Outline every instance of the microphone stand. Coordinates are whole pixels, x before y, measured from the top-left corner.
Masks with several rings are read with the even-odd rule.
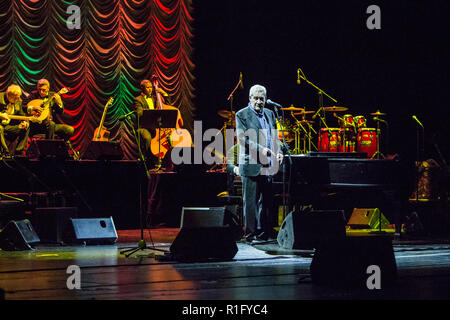
[[[165,252],[165,250],[158,249],[153,247],[152,248],[148,247],[145,241],[144,236],[144,230],[143,205],[142,207],[143,195],[142,197],[143,190],[142,181],[143,179],[139,173],[139,208],[140,230],[140,239],[138,243],[137,247],[130,248],[120,251],[120,254],[124,254],[127,258],[134,253],[140,250],[148,249],[152,250]],[[140,140],[140,133],[135,131],[134,126],[131,126],[132,130],[138,146],[138,153],[139,159],[145,171],[146,175],[146,181],[148,182],[150,178],[150,174],[147,166],[145,160],[145,158],[141,149]],[[128,113],[130,114],[125,115],[125,118],[129,117],[133,113]],[[139,129],[139,116],[137,126]]]
[[[282,175],[283,185],[283,220],[286,216],[286,196],[287,198],[286,191],[286,163],[287,162],[283,161]],[[288,157],[289,161],[289,167],[291,171],[292,166],[292,162],[291,153],[289,147],[286,142],[285,137],[283,132],[282,136],[283,144],[287,152]],[[283,122],[280,121],[279,112],[278,113],[278,108],[274,103],[274,109],[276,117],[279,123],[284,123],[284,110],[282,110],[282,118]],[[288,193],[290,193],[290,184],[289,182],[288,189]],[[289,179],[291,178],[291,174],[289,174]]]
[[[422,157],[424,150],[424,141],[422,141],[422,149],[420,146],[420,128],[422,128],[422,137],[424,140],[424,129],[423,125],[420,124],[417,119],[414,118],[417,124],[416,129],[417,127],[416,136],[416,165],[416,182],[415,180],[416,186],[416,205],[418,204],[419,198],[419,185],[418,187],[419,181],[419,177],[420,171],[419,173],[420,167],[420,162],[422,161]]]
[[[325,115],[326,115],[324,110],[323,101],[323,95],[327,96],[327,97],[335,103],[337,103],[337,100],[332,97],[320,88],[306,78],[302,71],[302,75],[298,74],[299,78],[303,79],[306,83],[314,88],[318,91],[319,101],[319,108],[315,115],[313,116],[313,120],[318,114],[320,118],[322,123],[324,124],[325,128],[329,129],[327,125],[326,126]],[[331,137],[331,133],[328,129],[329,139],[329,141]],[[321,142],[320,140],[319,143],[319,150],[320,148]],[[319,139],[321,140],[321,137],[319,132]],[[329,149],[330,145],[330,143],[328,147]]]
[[[243,90],[243,85],[241,77],[240,78],[238,82],[235,87],[230,94],[227,99],[227,101],[230,101],[230,115],[233,115],[233,100],[235,91],[237,90],[240,85]],[[227,124],[226,122],[223,128],[224,130],[224,141],[225,149],[227,146],[227,139],[226,134]],[[226,171],[226,151],[223,160],[223,166],[222,170],[223,172]],[[233,123],[231,118],[230,117],[229,122]]]

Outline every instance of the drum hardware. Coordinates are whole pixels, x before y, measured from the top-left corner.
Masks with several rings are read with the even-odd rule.
[[[379,116],[386,115],[385,113],[381,113],[378,109],[377,112],[370,114],[376,116],[373,118],[376,123],[377,123],[376,134],[377,141],[376,142],[376,151],[371,158],[372,159],[377,158],[375,159],[380,159],[381,156],[384,160],[385,156],[380,152],[380,122],[383,122],[388,123],[384,120],[377,117]]]
[[[281,110],[286,111],[304,111],[304,109],[302,108],[298,108],[291,105],[290,107],[280,108]]]
[[[377,116],[384,116],[388,114],[384,113],[381,113],[378,109],[377,112],[373,113],[370,113],[370,115]]]
[[[323,107],[324,111],[329,112],[341,112],[346,111],[349,109],[345,107],[332,106],[330,107]]]
[[[317,133],[312,126],[313,121],[306,120],[306,114],[310,114],[315,111],[306,111],[294,113],[292,110],[291,115],[295,120],[296,124],[294,127],[295,139],[295,143],[294,154],[305,154],[311,151],[311,144],[317,151],[317,148],[312,141],[312,136],[311,131],[317,134]],[[302,115],[302,120],[298,120],[294,115]],[[301,137],[301,130],[305,134],[303,140]],[[309,127],[306,130],[305,126]],[[302,140],[303,142],[303,148],[302,145]]]

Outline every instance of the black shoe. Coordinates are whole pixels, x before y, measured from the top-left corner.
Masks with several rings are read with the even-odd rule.
[[[250,243],[256,239],[256,237],[255,233],[248,233],[250,234],[246,234],[243,239],[245,242]]]

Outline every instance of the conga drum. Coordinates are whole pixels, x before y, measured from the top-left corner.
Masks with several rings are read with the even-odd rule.
[[[377,129],[373,128],[361,128],[358,130],[357,139],[357,152],[366,153],[370,159],[376,152],[377,150]]]
[[[341,136],[340,133],[340,128],[321,128],[319,135],[319,140],[318,144],[319,146],[319,152],[339,152]]]
[[[361,128],[365,128],[367,127],[366,122],[366,118],[363,116],[356,116],[354,119],[355,124],[358,131]]]

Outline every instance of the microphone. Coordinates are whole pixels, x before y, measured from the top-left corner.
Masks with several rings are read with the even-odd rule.
[[[281,107],[279,108],[283,107],[281,105],[277,103],[272,101],[273,100],[268,99],[266,102],[266,104],[271,105],[277,107]]]
[[[377,117],[373,117],[374,122],[375,121],[379,121],[384,123],[388,123],[386,121]]]
[[[412,117],[423,129],[423,125],[422,124],[414,114]]]
[[[300,67],[297,71],[297,83],[299,86],[301,82],[300,77]]]
[[[137,111],[132,111],[128,113],[119,117],[118,120],[121,121],[125,120],[127,117],[136,112]]]
[[[243,76],[241,71],[240,74],[239,80],[240,84],[240,88],[243,89],[244,88],[243,83]]]

